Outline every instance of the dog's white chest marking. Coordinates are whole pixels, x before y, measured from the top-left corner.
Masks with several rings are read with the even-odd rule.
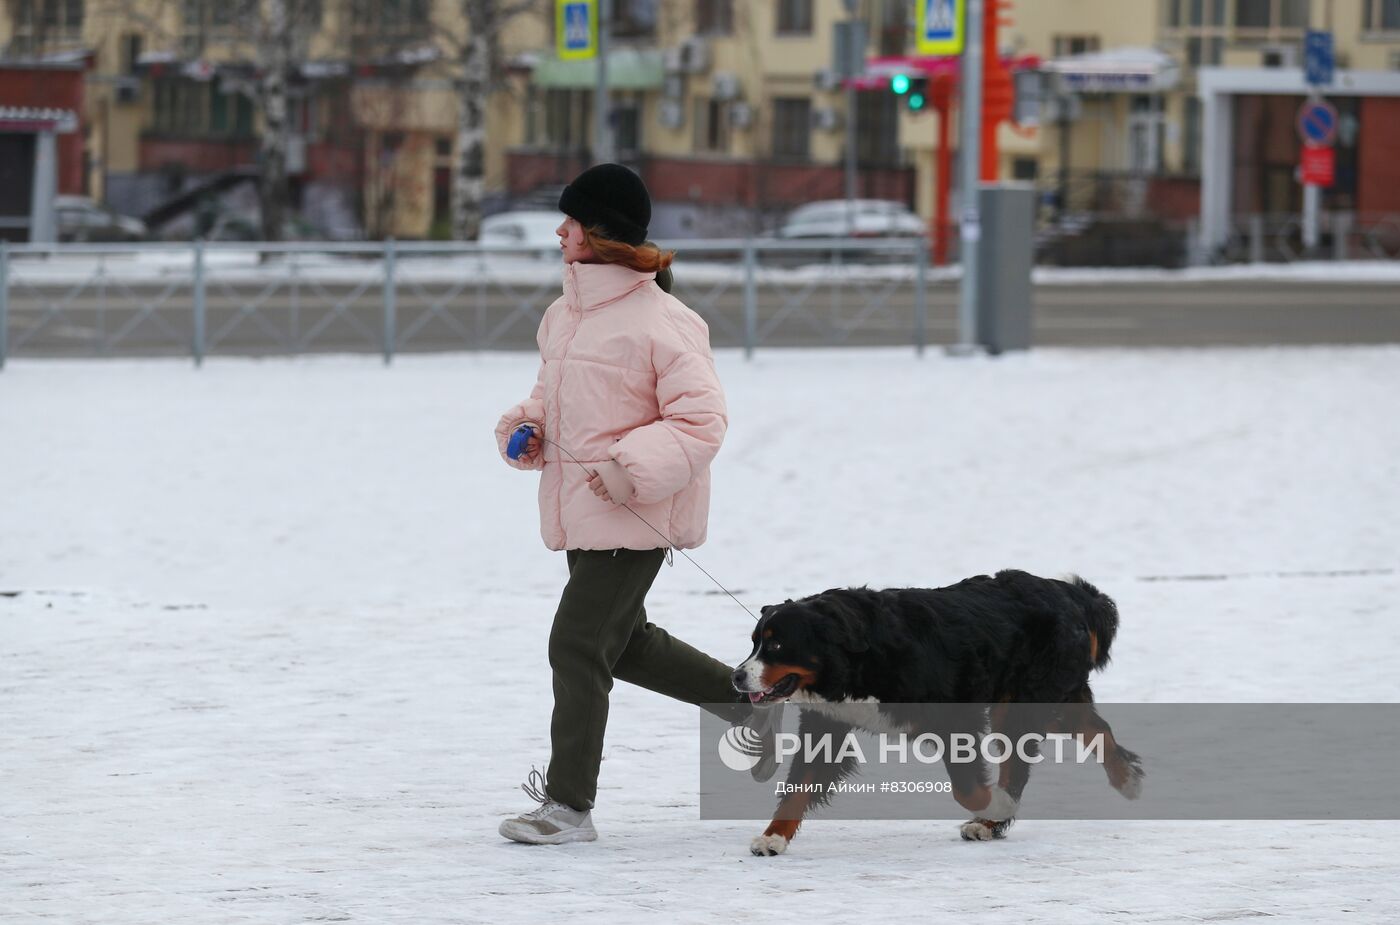
[[[874,733],[897,733],[910,731],[904,727],[893,724],[879,709],[880,701],[872,697],[839,701],[830,701],[800,689],[789,701],[814,710],[831,718]]]

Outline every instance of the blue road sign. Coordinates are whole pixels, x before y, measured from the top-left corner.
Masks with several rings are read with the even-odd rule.
[[[556,0],[557,53],[560,59],[568,60],[594,57],[596,53],[597,27],[596,5],[599,0]]]
[[[1307,83],[1313,86],[1322,86],[1331,84],[1334,78],[1335,60],[1333,33],[1328,31],[1308,30],[1305,37],[1305,74]]]
[[[1330,104],[1321,100],[1311,100],[1303,102],[1298,114],[1298,130],[1303,141],[1310,144],[1324,146],[1331,145],[1335,139],[1338,123],[1338,111]]]
[[[917,46],[920,54],[945,56],[961,54],[963,50],[964,0],[920,0],[916,6]]]

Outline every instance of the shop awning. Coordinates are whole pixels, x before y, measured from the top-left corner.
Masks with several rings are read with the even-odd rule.
[[[956,78],[959,72],[960,58],[956,56],[888,56],[867,59],[864,72],[852,78],[844,84],[863,91],[887,90],[890,78],[898,73],[913,76],[937,77],[944,75]],[[1036,55],[1002,56],[1002,64],[1009,71],[1033,70],[1040,67],[1041,59]]]
[[[78,119],[75,111],[55,108],[37,108],[0,106],[0,131],[19,133],[37,133],[41,132],[70,133],[78,128]]]
[[[1153,48],[1123,47],[1051,60],[1044,66],[1047,71],[1056,75],[1060,91],[1067,93],[1154,93],[1173,89],[1180,82],[1180,69],[1175,59],[1165,52]]]
[[[608,53],[608,87],[616,89],[647,90],[661,87],[665,78],[661,51],[621,48]],[[541,58],[535,66],[532,78],[533,85],[538,87],[576,89],[591,89],[596,85],[597,65],[595,60],[560,60],[552,58]]]

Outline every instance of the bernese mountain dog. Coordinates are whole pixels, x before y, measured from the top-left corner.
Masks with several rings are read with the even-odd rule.
[[[1130,800],[1139,795],[1143,773],[1139,757],[1116,742],[1109,724],[1096,712],[1089,683],[1089,673],[1106,665],[1119,622],[1116,604],[1083,578],[1047,579],[1008,569],[939,589],[834,589],[802,599],[763,607],[752,637],[753,651],[733,673],[733,686],[755,704],[787,702],[817,706],[803,710],[798,735],[852,730],[927,732],[943,735],[959,730],[1002,732],[1014,741],[1027,732],[1060,732],[1083,739],[1103,735],[1105,768],[1110,784]],[[963,840],[1002,839],[1015,814],[1032,766],[1016,755],[1001,763],[997,781],[989,781],[983,763],[952,762],[950,753],[944,756],[954,798],[975,817],[960,827]],[[800,786],[783,796],[770,826],[750,844],[755,856],[776,855],[786,850],[807,811],[824,803],[831,786],[856,770],[852,761],[819,764],[793,760],[787,784]],[[898,704],[948,704],[911,721]],[[849,708],[821,710],[823,704],[865,704],[858,719]],[[1040,713],[1010,709],[1009,704],[1056,705]],[[941,727],[915,729],[910,722]]]

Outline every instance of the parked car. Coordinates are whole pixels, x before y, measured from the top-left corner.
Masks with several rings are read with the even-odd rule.
[[[881,237],[918,236],[926,231],[925,222],[900,202],[868,199],[855,199],[848,204],[847,199],[819,201],[802,206],[791,212],[777,231],[777,237],[783,239],[857,237]]]
[[[525,252],[544,257],[555,257],[559,246],[559,239],[555,231],[563,220],[563,215],[556,211],[540,210],[523,210],[496,214],[483,219],[480,230],[479,242],[485,244],[506,244],[518,246]]]
[[[58,241],[63,242],[83,242],[102,243],[143,241],[147,236],[147,227],[141,220],[119,214],[85,196],[62,195],[55,198]]]

